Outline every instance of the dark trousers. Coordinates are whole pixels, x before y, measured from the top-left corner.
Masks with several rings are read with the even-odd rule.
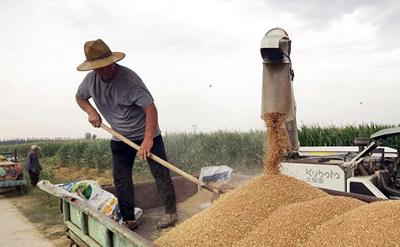
[[[36,186],[36,185],[38,182],[39,181],[40,171],[38,171],[28,170],[29,175],[31,183],[32,186]]]
[[[137,151],[121,141],[114,141],[112,140],[110,145],[112,150],[113,170],[113,177],[116,190],[116,194],[121,212],[122,216],[125,220],[135,220],[134,211],[135,204],[134,197],[134,190],[132,178],[132,170]],[[175,191],[171,179],[170,173],[168,169],[154,161],[150,159],[147,159],[151,172],[154,178],[161,198],[164,204],[166,213],[172,214],[176,212],[176,206]],[[153,145],[151,152],[163,159],[166,160],[166,155],[163,141],[161,135],[159,135],[153,139]],[[140,146],[143,140],[139,141],[132,141]]]

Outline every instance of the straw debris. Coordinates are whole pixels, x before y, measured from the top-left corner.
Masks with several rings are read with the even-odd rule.
[[[297,179],[281,175],[270,175],[258,177],[247,184],[223,196],[215,202],[208,208],[195,215],[169,231],[156,240],[156,244],[163,246],[232,246],[235,242],[239,241],[266,219],[276,210],[280,207],[294,203],[306,201],[327,196],[327,194]]]

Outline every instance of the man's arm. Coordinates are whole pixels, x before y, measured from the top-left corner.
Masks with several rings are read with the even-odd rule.
[[[88,121],[95,127],[100,127],[101,121],[102,123],[101,117],[94,107],[93,107],[89,101],[90,100],[83,99],[78,96],[75,96],[77,104],[78,104],[80,108],[88,114]]]
[[[153,142],[154,134],[158,126],[158,116],[156,107],[154,103],[151,103],[151,104],[143,108],[146,114],[146,126],[144,139],[140,147],[140,157],[142,160],[146,160],[148,156],[153,145]]]

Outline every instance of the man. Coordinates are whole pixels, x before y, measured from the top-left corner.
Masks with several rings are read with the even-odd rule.
[[[39,147],[36,145],[32,145],[31,148],[31,152],[29,152],[25,163],[26,163],[26,168],[28,171],[31,183],[31,184],[34,188],[37,184],[39,180],[40,176],[40,172],[42,169],[38,158],[38,154],[40,147]]]
[[[147,158],[150,152],[166,160],[164,145],[158,123],[157,110],[152,96],[139,76],[133,71],[116,63],[124,58],[126,54],[119,52],[111,52],[110,48],[101,39],[85,42],[84,49],[86,60],[76,68],[80,71],[94,70],[88,73],[80,85],[76,95],[76,100],[81,109],[88,114],[88,121],[95,127],[100,127],[102,120],[101,116],[88,100],[92,98],[98,110],[112,128],[140,146],[140,158],[147,161],[157,184],[158,190],[165,207],[165,213],[161,218],[158,224],[158,228],[165,228],[174,225],[177,221],[177,215],[175,193],[168,169]],[[129,229],[134,230],[137,226],[134,214],[134,191],[132,179],[132,169],[136,154],[136,150],[112,136],[111,145],[113,165],[113,177],[120,208],[124,223]]]

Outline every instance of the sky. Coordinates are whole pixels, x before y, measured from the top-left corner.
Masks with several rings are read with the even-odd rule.
[[[159,124],[162,132],[205,132],[222,130],[243,131],[264,129],[264,122],[260,119],[262,78],[262,62],[259,49],[261,40],[269,29],[279,27],[287,31],[292,41],[292,59],[295,76],[293,84],[297,107],[297,124],[342,125],[368,123],[398,124],[400,120],[399,94],[400,85],[397,67],[400,63],[400,1],[346,0],[291,0],[283,1],[261,0],[205,0],[201,1],[181,0],[158,1],[152,0],[135,1],[73,0],[64,1],[48,0],[0,0],[0,106],[0,139],[35,137],[83,137],[87,131],[103,138],[110,136],[100,129],[95,129],[87,122],[87,115],[77,105],[74,98],[76,91],[86,72],[77,72],[76,67],[85,60],[83,47],[84,41],[102,38],[112,50],[126,53],[126,58],[119,63],[134,70],[142,79],[153,95],[159,114]]]

